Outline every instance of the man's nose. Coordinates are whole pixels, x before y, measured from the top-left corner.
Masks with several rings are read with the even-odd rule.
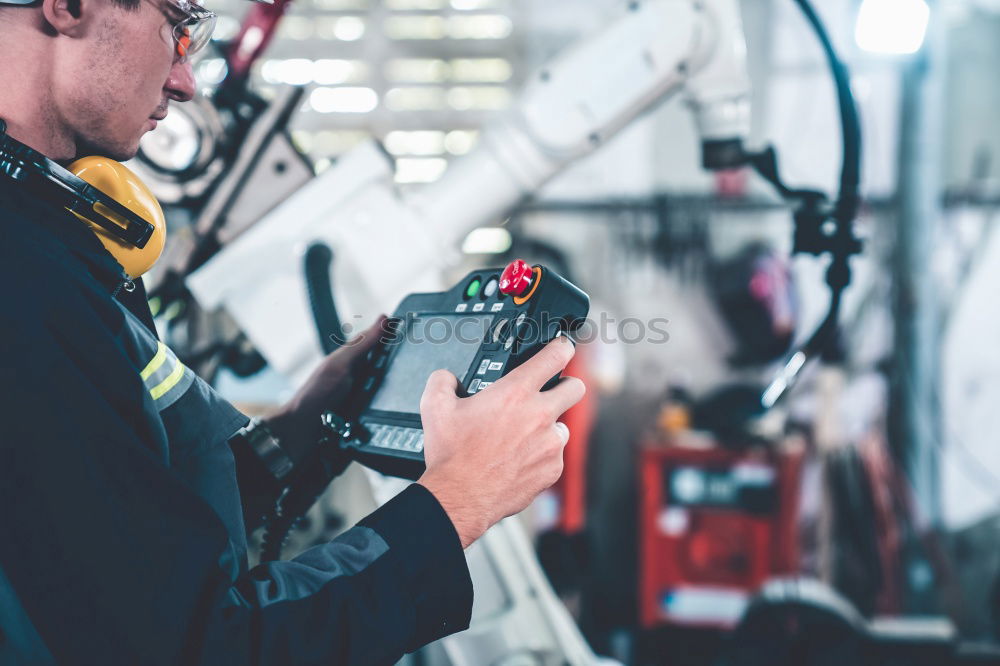
[[[177,61],[172,66],[164,87],[167,97],[176,101],[182,102],[191,100],[195,94],[195,80],[191,63],[188,61]]]

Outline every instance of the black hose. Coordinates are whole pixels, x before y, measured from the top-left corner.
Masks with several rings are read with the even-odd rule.
[[[827,281],[831,289],[831,301],[827,316],[804,348],[807,354],[819,352],[836,329],[843,291],[850,282],[849,258],[858,248],[852,225],[860,206],[861,134],[860,120],[855,99],[852,91],[849,71],[837,54],[827,30],[820,20],[809,0],[795,0],[820,41],[835,83],[840,113],[843,149],[840,185],[836,203],[831,215],[836,225],[832,253],[832,261],[827,273]]]
[[[839,316],[843,289],[838,288],[831,291],[831,302],[827,314],[822,322],[815,330],[806,343],[802,345],[801,350],[809,357],[823,352],[826,344],[835,333],[838,326]]]
[[[306,251],[304,259],[304,272],[309,300],[323,354],[329,354],[344,344],[343,333],[333,294],[330,269],[334,258],[333,252],[324,242],[314,242]]]
[[[843,151],[843,157],[837,206],[838,211],[833,216],[850,223],[856,215],[859,202],[859,193],[861,161],[861,131],[858,111],[851,88],[850,76],[847,68],[838,56],[827,31],[816,13],[809,0],[795,0],[813,29],[822,46],[835,83],[841,120]]]
[[[829,251],[832,260],[825,276],[831,295],[828,311],[822,322],[805,343],[786,362],[781,373],[766,389],[761,397],[761,406],[767,410],[786,392],[808,359],[823,353],[837,332],[843,292],[851,281],[849,258],[860,251],[861,244],[854,234],[853,223],[860,205],[861,135],[860,121],[855,99],[851,89],[848,69],[838,56],[829,35],[809,0],[795,0],[818,38],[835,82],[842,133],[842,163],[838,195],[832,210],[826,210],[821,193],[808,190],[792,190],[783,184],[778,174],[776,153],[771,149],[749,157],[751,164],[787,198],[798,198],[803,204],[796,214],[796,245],[802,250],[818,254]],[[831,221],[835,224],[832,234],[825,233],[822,225]],[[803,355],[805,360],[795,360]]]

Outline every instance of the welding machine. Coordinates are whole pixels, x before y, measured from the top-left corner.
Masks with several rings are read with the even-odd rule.
[[[666,446],[651,439],[643,446],[640,454],[639,559],[639,619],[645,629],[669,626],[726,629],[736,626],[751,597],[768,578],[797,571],[798,554],[796,528],[799,483],[802,455],[798,452],[782,452],[767,448],[739,450]]]

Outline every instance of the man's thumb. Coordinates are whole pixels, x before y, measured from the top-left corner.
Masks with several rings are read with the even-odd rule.
[[[425,386],[421,401],[421,409],[432,404],[446,404],[458,399],[457,395],[457,391],[459,383],[454,374],[447,370],[443,369],[439,369],[431,374]]]

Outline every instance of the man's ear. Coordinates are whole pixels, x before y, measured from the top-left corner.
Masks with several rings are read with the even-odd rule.
[[[83,32],[93,13],[101,10],[95,0],[42,0],[42,13],[46,22],[50,25],[55,32],[69,36],[80,36]]]

